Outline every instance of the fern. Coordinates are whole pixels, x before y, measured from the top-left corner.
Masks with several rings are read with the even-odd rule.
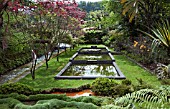
[[[136,108],[137,106],[138,108],[138,106],[143,108],[152,109],[161,108],[165,108],[167,103],[169,103],[169,101],[168,97],[170,94],[170,90],[167,89],[170,89],[170,86],[169,88],[165,86],[166,87],[162,87],[158,90],[150,89],[143,89],[136,92],[134,92],[130,94],[128,94],[122,97],[116,99],[115,102],[116,105],[123,106],[125,107],[130,104],[134,104]]]
[[[136,109],[134,105],[132,104],[130,104],[125,107],[119,106],[112,104],[108,105],[106,105],[101,107],[100,109]]]

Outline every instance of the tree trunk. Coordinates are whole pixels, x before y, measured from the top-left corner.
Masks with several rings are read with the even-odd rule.
[[[32,50],[32,57],[33,61],[32,59],[31,73],[32,79],[35,79],[35,71],[37,60],[37,56],[34,50]]]
[[[2,42],[2,46],[3,50],[5,48],[7,48],[7,46],[5,38],[2,32],[3,24],[3,11],[5,11],[8,5],[9,0],[0,0],[0,39],[3,39],[1,40]]]
[[[3,15],[2,17],[3,13],[1,13],[0,16],[0,30],[3,26]]]
[[[45,54],[46,67],[46,71],[48,68],[48,54]]]
[[[31,74],[33,81],[35,78],[35,71],[37,59],[33,60],[35,59],[33,59],[31,70]]]
[[[67,51],[66,53],[67,49],[68,48],[64,47],[65,53],[66,55],[67,53]]]
[[[59,62],[59,58],[57,54],[57,62]]]
[[[73,45],[73,50],[74,48],[74,43]]]
[[[58,46],[57,49],[58,55],[60,51],[59,47]]]
[[[48,58],[46,61],[46,69],[48,69]]]
[[[59,63],[59,57],[58,57],[60,49],[59,50],[59,45],[57,48],[57,54],[58,52],[57,56],[57,60]]]
[[[3,38],[2,28],[3,26],[3,17],[1,13],[0,15],[0,39],[4,39]],[[2,40],[1,40],[1,44],[0,47],[3,48],[2,44]]]
[[[72,49],[72,47],[70,47],[70,52]]]

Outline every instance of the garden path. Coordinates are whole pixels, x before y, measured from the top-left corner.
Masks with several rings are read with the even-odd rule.
[[[30,74],[30,69],[32,62],[30,62],[13,70],[3,75],[0,75],[0,85],[1,85],[7,82],[16,82],[23,78],[27,75]],[[38,58],[37,61],[36,69],[43,65],[45,62],[45,56],[42,56]],[[61,49],[60,52],[60,53],[64,51],[63,47],[64,48],[65,47],[69,48],[67,47],[71,47],[70,45],[66,44],[60,44]],[[53,57],[57,55],[58,53],[57,49],[53,54]]]

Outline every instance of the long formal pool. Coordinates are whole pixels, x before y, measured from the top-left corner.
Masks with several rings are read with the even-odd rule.
[[[104,77],[118,79],[125,79],[125,77],[117,65],[115,60],[111,53],[110,52],[107,47],[96,47],[93,46],[88,48],[89,47],[82,48],[75,53],[69,61],[67,65],[55,76],[55,79],[94,79],[100,77]]]
[[[102,54],[104,55],[98,54],[93,55],[95,54],[80,54],[73,60],[111,60],[110,56],[107,54]]]
[[[83,64],[81,65],[73,65],[69,66],[69,68],[60,76],[103,76],[101,77],[105,76],[103,77],[110,76],[118,76],[117,73],[117,72],[114,66],[110,64],[94,64],[96,65],[92,64],[88,64],[88,65]]]

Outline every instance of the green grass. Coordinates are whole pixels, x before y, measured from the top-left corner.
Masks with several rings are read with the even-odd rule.
[[[61,88],[73,88],[81,86],[87,84],[91,83],[94,80],[55,80],[54,77],[68,62],[69,60],[76,51],[77,50],[83,46],[80,46],[75,49],[71,51],[68,49],[67,53],[62,53],[59,57],[59,62],[57,62],[56,58],[51,59],[49,62],[49,69],[46,70],[46,67],[44,63],[40,68],[39,68],[35,71],[36,79],[32,80],[30,73],[29,75],[28,75],[24,78],[19,81],[21,83],[29,85],[33,87],[33,88],[42,89],[48,89],[56,87]]]
[[[36,73],[36,79],[34,80],[33,81],[30,74],[28,75],[24,78],[19,81],[21,83],[29,85],[37,89],[48,89],[56,87],[61,88],[74,88],[78,87],[82,85],[89,84],[93,82],[93,80],[55,80],[54,77],[68,62],[69,60],[76,51],[77,50],[83,46],[88,47],[92,45],[82,45],[71,51],[69,50],[68,49],[67,54],[64,53],[60,55],[59,62],[56,61],[56,58],[51,59],[49,63],[49,68],[50,69],[46,70],[45,64],[36,70],[35,75]],[[151,74],[135,64],[130,61],[124,56],[118,55],[120,56],[114,56],[116,60],[116,62],[125,76],[127,77],[127,79],[131,80],[133,84],[137,83],[137,82],[136,78],[140,78],[152,85],[159,86],[161,85],[159,81],[157,80],[156,76],[151,75]],[[104,45],[100,45],[98,46],[102,46]]]
[[[0,104],[0,109],[10,109],[8,106],[8,104]]]
[[[153,86],[158,86],[158,88],[161,84],[161,83],[157,78],[156,76],[145,70],[128,59],[125,56],[121,55],[116,55],[114,56],[117,64],[123,73],[126,77],[127,79],[131,80],[133,84],[137,84],[138,83],[136,78],[140,79],[138,78],[140,78],[147,83]]]

